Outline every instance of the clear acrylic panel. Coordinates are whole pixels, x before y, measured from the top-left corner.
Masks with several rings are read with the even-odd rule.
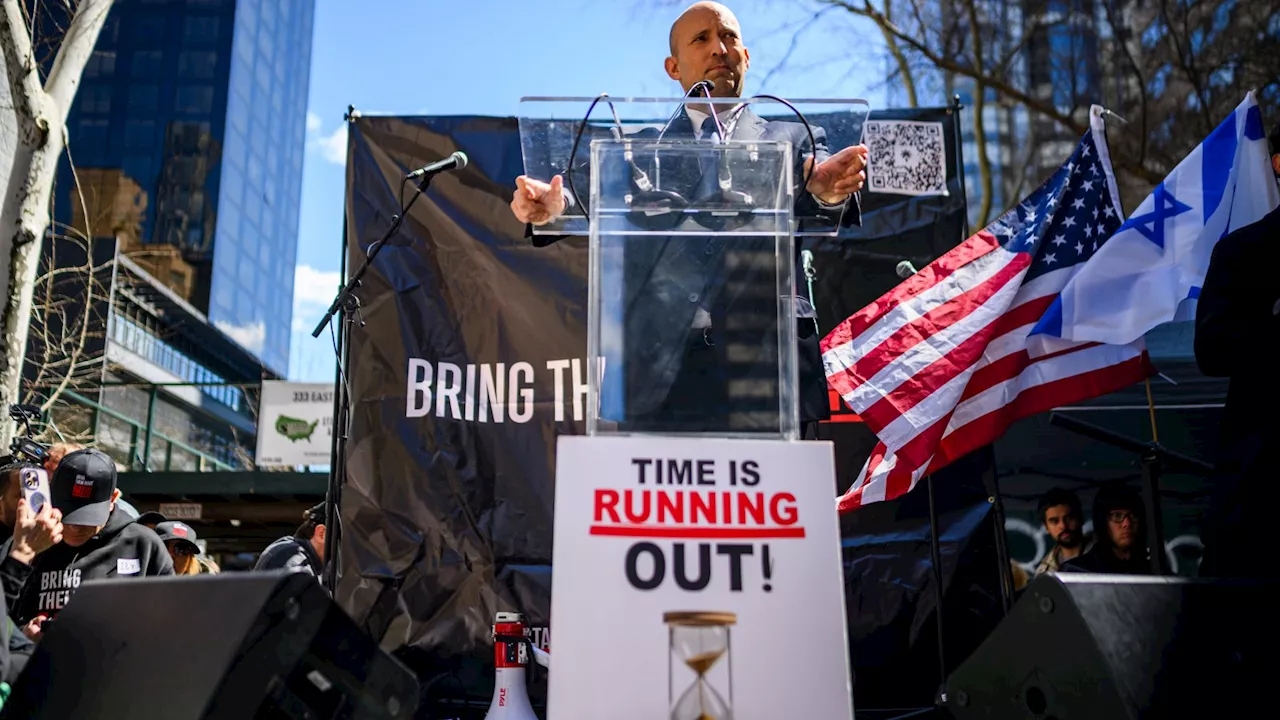
[[[588,354],[603,361],[603,372],[589,373],[587,434],[639,433],[795,439],[798,435],[795,298],[792,176],[795,165],[791,142],[666,141],[654,131],[620,140],[596,139],[591,142],[589,168],[590,248]]]
[[[532,230],[536,235],[589,235],[590,144],[596,140],[618,140],[634,137],[680,142],[702,137],[691,120],[716,115],[706,120],[732,144],[761,141],[786,141],[794,144],[793,157],[798,169],[810,152],[810,131],[821,153],[832,154],[861,143],[870,105],[862,99],[794,99],[786,103],[770,98],[616,98],[598,97],[522,97],[519,120],[525,175],[548,183],[554,176],[563,174],[571,205],[562,218]],[[796,236],[832,236],[838,232],[838,219],[819,211],[815,203],[802,201],[804,192],[795,191],[798,201],[794,213]],[[797,171],[791,182],[799,186],[803,177]]]

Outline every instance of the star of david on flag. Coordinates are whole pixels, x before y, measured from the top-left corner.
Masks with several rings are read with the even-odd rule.
[[[1087,266],[1074,277],[1036,327],[1034,332],[1069,340],[1121,344],[1133,342],[1164,322],[1193,319],[1195,304],[1215,246],[1227,233],[1261,220],[1280,203],[1261,115],[1254,93],[1250,92],[1242,103],[1158,185]]]

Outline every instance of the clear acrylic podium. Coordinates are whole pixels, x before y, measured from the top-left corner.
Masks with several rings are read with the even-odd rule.
[[[859,142],[868,107],[864,101],[794,101],[811,126],[807,129],[790,107],[772,101],[733,99],[657,99],[525,98],[520,123],[526,175],[547,182],[555,175],[564,176],[567,210],[559,220],[534,229],[536,235],[589,235],[588,357],[598,364],[588,374],[587,435],[620,434],[690,435],[794,440],[799,437],[795,277],[797,235],[835,235],[844,209],[823,206],[799,187],[814,139],[829,154]]]

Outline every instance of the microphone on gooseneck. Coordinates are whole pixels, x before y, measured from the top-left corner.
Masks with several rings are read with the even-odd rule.
[[[714,81],[708,79],[704,79],[694,84],[686,94],[685,97],[691,97],[696,91],[701,90],[709,97],[716,87]]]
[[[715,83],[710,80],[703,80],[694,83],[684,95],[683,98],[686,99],[693,97],[695,93],[701,90],[709,98],[715,87]],[[658,136],[658,141],[662,141],[661,140],[676,118],[685,107],[682,103],[671,115],[662,128]]]
[[[806,249],[801,251],[801,259],[803,271],[806,277],[814,277],[813,254],[810,250]]]
[[[693,91],[699,88],[703,89],[705,97],[709,101],[707,104],[710,116],[715,124],[719,137],[719,142],[727,142],[727,138],[725,128],[721,122],[714,102],[711,102],[712,98],[712,93],[716,87],[714,81],[708,79],[700,81],[690,88],[690,92],[687,96],[691,96]]]
[[[468,158],[466,154],[458,150],[445,159],[429,164],[406,175],[406,179],[413,179],[421,177],[425,175],[434,175],[443,172],[462,169],[466,167],[468,163]]]
[[[688,99],[701,89],[709,98],[716,85],[710,80],[702,80],[693,84],[684,95],[684,99]],[[643,190],[647,191],[651,188],[658,188],[661,184],[661,164],[658,151],[655,149],[653,158],[654,172],[654,181],[647,186],[642,186]],[[672,124],[685,108],[685,104],[680,104],[670,116],[661,129],[657,137],[656,143],[660,143]],[[647,174],[643,179],[648,182]]]

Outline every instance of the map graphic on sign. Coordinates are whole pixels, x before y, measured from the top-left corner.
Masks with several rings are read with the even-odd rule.
[[[334,388],[333,384],[263,381],[259,408],[256,462],[259,467],[328,465],[331,459]]]
[[[309,423],[304,420],[281,415],[276,419],[275,428],[277,432],[293,442],[300,440],[309,440],[319,424],[319,420]]]

